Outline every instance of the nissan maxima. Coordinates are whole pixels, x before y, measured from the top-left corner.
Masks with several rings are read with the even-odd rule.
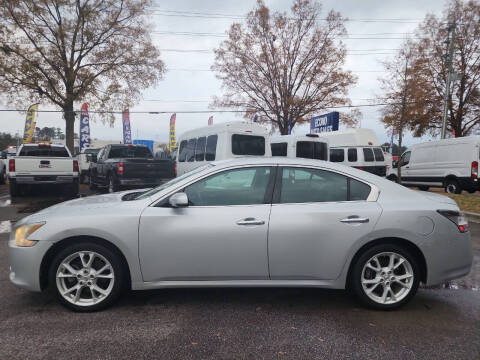
[[[454,201],[444,196],[411,190],[377,176],[352,168],[324,161],[265,157],[223,161],[206,165],[151,190],[140,192],[129,191],[77,199],[56,205],[24,218],[14,226],[9,242],[10,279],[14,284],[31,291],[52,290],[64,306],[77,311],[95,311],[111,305],[125,289],[141,290],[184,287],[313,287],[351,290],[362,303],[371,308],[386,310],[398,308],[413,298],[420,283],[434,285],[469,274],[472,261],[472,246],[467,222]]]

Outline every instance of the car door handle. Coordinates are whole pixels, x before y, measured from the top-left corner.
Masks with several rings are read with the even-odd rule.
[[[357,216],[350,216],[346,218],[340,220],[340,222],[345,223],[367,223],[369,222],[369,218],[361,218]]]
[[[247,218],[240,220],[235,223],[238,225],[264,225],[265,223],[266,222],[262,220],[258,220],[254,218],[248,217],[250,218]]]

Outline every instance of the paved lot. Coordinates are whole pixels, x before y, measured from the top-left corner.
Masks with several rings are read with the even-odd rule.
[[[115,307],[99,313],[87,314],[73,313],[63,308],[48,294],[31,293],[14,287],[8,280],[7,241],[8,233],[0,234],[0,359],[237,359],[480,359],[480,277],[480,224],[472,224],[476,262],[471,275],[444,288],[421,289],[415,299],[403,309],[393,312],[378,312],[362,309],[346,292],[314,289],[179,289],[128,293]],[[0,221],[14,220],[26,215],[28,211],[42,207],[56,201],[53,195],[38,197],[33,196],[11,205],[0,187]]]

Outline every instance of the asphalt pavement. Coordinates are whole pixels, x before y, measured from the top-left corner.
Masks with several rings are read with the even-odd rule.
[[[400,310],[387,312],[372,311],[360,307],[347,292],[315,289],[181,289],[129,292],[113,307],[101,312],[88,314],[74,313],[64,308],[48,293],[32,293],[15,287],[8,281],[8,273],[6,221],[14,221],[50,203],[55,196],[34,196],[12,204],[0,189],[0,233],[0,271],[0,360],[27,359],[480,359],[480,224],[471,224],[471,228],[476,262],[469,277],[432,289],[421,288],[414,300]]]

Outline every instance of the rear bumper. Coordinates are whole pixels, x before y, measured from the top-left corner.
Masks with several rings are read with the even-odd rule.
[[[467,190],[471,190],[480,191],[480,180],[478,179],[474,179],[470,177],[465,177],[463,178],[458,178],[459,183],[461,188]]]
[[[75,176],[71,175],[51,175],[21,176],[10,177],[11,180],[15,180],[17,184],[69,184],[73,183],[78,180],[78,175]]]

